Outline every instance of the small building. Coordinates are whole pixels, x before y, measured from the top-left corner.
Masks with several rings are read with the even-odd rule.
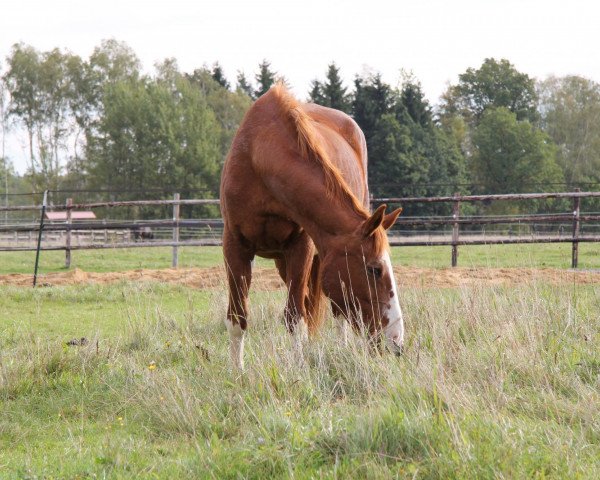
[[[92,220],[97,218],[93,211],[71,211],[71,220]],[[67,211],[58,211],[56,212],[45,212],[45,216],[47,220],[54,221],[67,221]]]

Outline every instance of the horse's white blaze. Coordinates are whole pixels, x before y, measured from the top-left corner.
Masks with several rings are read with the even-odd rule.
[[[233,365],[243,371],[244,365],[243,353],[244,349],[244,331],[239,324],[234,324],[227,318],[225,322],[230,338],[230,354]]]
[[[399,351],[401,350],[404,338],[404,326],[403,317],[399,301],[396,283],[389,254],[387,251],[383,256],[382,260],[390,274],[393,295],[383,312],[388,320],[388,323],[384,330],[386,338],[391,349],[395,351]]]

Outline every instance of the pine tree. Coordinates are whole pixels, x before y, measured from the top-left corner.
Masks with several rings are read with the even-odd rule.
[[[257,89],[255,91],[255,98],[259,97],[266,93],[275,82],[276,80],[276,72],[273,72],[270,68],[271,64],[265,59],[259,66],[259,71],[256,75],[255,78],[258,85]]]
[[[247,79],[245,75],[242,71],[238,71],[237,76],[237,80],[236,91],[240,91],[248,95],[251,99],[255,99],[254,90],[252,86]]]
[[[350,111],[351,102],[347,93],[347,88],[343,86],[339,73],[339,69],[333,62],[328,66],[327,79],[323,86],[323,95],[326,101],[326,106],[346,112]]]
[[[356,77],[355,82],[355,91],[352,106],[352,116],[364,132],[369,150],[371,149],[372,140],[377,128],[378,120],[385,114],[391,112],[392,103],[392,91],[391,87],[382,81],[380,73],[366,77]]]
[[[226,78],[223,71],[221,66],[220,66],[219,62],[215,62],[211,74],[212,78],[223,87],[228,90],[230,89],[230,84]]]
[[[316,79],[311,81],[311,89],[309,93],[309,101],[321,105],[325,105],[325,99],[323,95],[323,85]]]
[[[311,90],[309,94],[310,101],[328,107],[340,110],[350,114],[351,106],[350,95],[347,94],[347,88],[343,86],[339,73],[339,68],[332,62],[328,67],[325,83],[317,80],[311,81]]]
[[[409,82],[405,83],[401,91],[400,100],[415,123],[425,127],[431,124],[432,120],[432,115],[431,108],[428,101],[424,97],[421,86],[418,82],[411,79]]]
[[[355,92],[353,102],[353,117],[365,134],[369,155],[369,179],[373,196],[418,196],[442,194],[451,194],[456,189],[451,185],[462,183],[464,178],[464,158],[454,143],[432,119],[429,105],[417,81],[413,80],[406,83],[401,91],[392,88],[382,80],[381,75],[377,74],[364,77],[357,77],[355,81]],[[409,205],[405,208],[409,214],[424,213],[447,214],[437,205],[417,206]],[[437,184],[429,189],[428,184]]]

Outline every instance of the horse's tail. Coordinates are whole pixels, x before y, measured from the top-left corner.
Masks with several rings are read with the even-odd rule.
[[[315,334],[323,322],[325,315],[326,305],[325,296],[322,289],[321,280],[321,264],[319,256],[315,255],[313,258],[308,284],[308,295],[305,304],[305,309],[307,313],[307,323],[309,332],[311,335]]]

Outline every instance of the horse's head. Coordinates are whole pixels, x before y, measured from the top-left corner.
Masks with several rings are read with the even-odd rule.
[[[385,210],[386,206],[382,205],[351,234],[339,238],[323,258],[323,287],[325,294],[331,299],[335,315],[345,315],[355,328],[367,330],[372,337],[383,331],[390,349],[396,353],[401,353],[404,334],[403,318],[391,263],[386,231],[393,225],[402,209],[396,210],[386,215]]]

